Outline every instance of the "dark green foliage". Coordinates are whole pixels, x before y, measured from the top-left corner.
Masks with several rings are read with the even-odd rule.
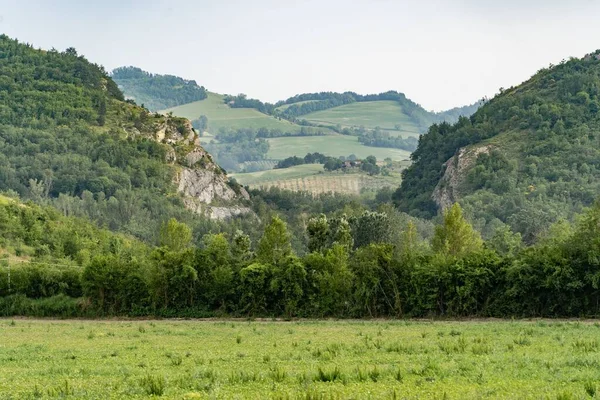
[[[599,141],[600,119],[598,112],[600,101],[600,62],[596,53],[581,59],[573,59],[540,71],[521,85],[505,90],[488,102],[469,118],[462,118],[454,125],[444,124],[434,125],[420,139],[418,148],[412,155],[413,164],[404,172],[402,185],[395,195],[395,200],[401,210],[416,216],[433,217],[438,210],[432,199],[432,192],[445,171],[444,164],[462,148],[473,149],[487,149],[475,158],[459,177],[459,202],[485,232],[487,224],[496,224],[498,220],[510,226],[513,231],[519,232],[527,243],[531,243],[553,223],[562,218],[570,219],[584,207],[591,205],[600,191],[600,174],[597,166],[600,159]]]
[[[172,75],[166,75],[152,74],[135,67],[121,67],[113,70],[111,74],[112,79],[119,85],[127,96],[134,99],[136,103],[144,106],[153,111],[157,111],[200,100],[207,98],[207,92],[205,88],[197,85],[195,81],[186,80]]]
[[[65,125],[77,121],[101,126],[106,112],[106,101],[123,100],[123,96],[115,84],[108,76],[102,67],[90,63],[82,56],[78,56],[74,50],[60,53],[55,50],[45,51],[37,50],[30,46],[11,39],[4,35],[0,35],[0,121],[7,125],[32,127],[54,125]]]
[[[0,261],[0,315],[73,316],[124,315],[187,316],[231,315],[344,317],[461,316],[595,316],[600,314],[600,239],[600,202],[582,215],[575,227],[563,222],[535,246],[523,247],[517,237],[503,227],[491,242],[485,243],[464,219],[457,204],[446,216],[443,224],[438,226],[429,247],[422,239],[414,222],[384,207],[380,213],[367,212],[351,218],[319,216],[308,221],[307,230],[310,253],[300,257],[292,250],[292,236],[282,219],[275,217],[268,223],[253,255],[249,237],[238,231],[234,235],[212,234],[204,237],[200,248],[189,247],[189,230],[176,220],[164,225],[162,242],[169,246],[151,248],[137,241],[97,228],[85,221],[61,216],[52,209],[0,199],[0,248],[10,256]]]
[[[253,108],[265,114],[272,114],[274,107],[271,103],[264,103],[259,100],[255,99],[248,99],[245,94],[240,94],[236,96],[226,95],[224,98],[224,102],[233,108]]]
[[[457,203],[445,215],[433,234],[432,224],[399,212],[388,204],[371,211],[354,196],[296,193],[279,190],[251,191],[256,216],[217,224],[184,211],[179,197],[170,196],[173,169],[164,163],[166,148],[151,140],[125,138],[123,124],[142,130],[151,125],[154,117],[145,110],[122,102],[110,78],[71,49],[63,53],[38,51],[2,36],[0,40],[1,96],[0,112],[12,126],[0,126],[0,189],[33,201],[25,203],[0,196],[0,315],[60,316],[65,317],[115,315],[181,317],[228,315],[347,317],[464,316],[596,316],[600,314],[600,202],[584,212],[575,224],[563,221],[539,236],[539,232],[559,217],[572,214],[596,196],[596,99],[600,90],[593,72],[599,63],[594,60],[575,60],[535,76],[526,86],[494,99],[471,119],[462,119],[455,125],[436,125],[423,137],[415,158],[416,164],[404,177],[415,186],[406,186],[396,200],[413,213],[432,214],[435,210],[419,184],[436,185],[442,163],[460,147],[512,131],[530,138],[507,153],[500,144],[476,157],[464,185],[476,194],[464,200],[465,213]],[[360,164],[368,173],[377,173],[377,159],[369,157]],[[59,94],[37,108],[28,102],[43,104],[47,83]],[[596,342],[581,342],[573,348],[578,351],[596,351]],[[342,379],[335,371],[322,372],[318,380],[331,381]],[[484,228],[486,243],[463,215],[475,216],[475,226]],[[131,237],[98,228],[97,224],[145,239],[147,244]],[[250,143],[260,143],[259,132],[242,132]],[[309,153],[302,161],[315,162],[321,155]],[[53,106],[69,112],[52,115]],[[530,339],[520,338],[517,344],[531,344]],[[227,145],[230,134],[220,138]],[[162,390],[147,389],[151,395]],[[393,91],[389,99],[401,96]]]
[[[151,139],[156,125],[168,123],[178,130],[184,127],[184,120],[153,115],[144,109],[121,101],[123,97],[113,80],[99,67],[90,63],[71,49],[65,52],[36,50],[31,47],[0,35],[0,191],[15,191],[24,199],[29,199],[41,204],[53,205],[65,215],[84,217],[110,229],[128,233],[152,243],[157,243],[161,224],[171,218],[186,220],[198,238],[211,230],[218,231],[228,228],[186,210],[172,183],[176,169],[165,162],[168,147]],[[230,226],[233,232],[241,226]],[[130,134],[141,131],[144,135]]]
[[[285,159],[280,161],[276,164],[274,168],[288,168],[294,166],[308,164],[324,164],[324,169],[330,171],[339,169],[343,167],[343,162],[339,159],[316,152],[314,153],[308,153],[302,158],[295,156],[289,157]]]
[[[412,152],[418,147],[418,139],[414,137],[403,138],[399,136],[393,136],[388,132],[382,131],[378,128],[373,131],[368,131],[358,137],[358,141],[367,146],[393,148],[397,148]]]

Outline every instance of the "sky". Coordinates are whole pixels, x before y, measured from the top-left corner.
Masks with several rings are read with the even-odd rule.
[[[93,1],[69,0],[0,0],[0,32],[45,49],[74,47],[91,61],[102,65],[108,70],[128,64],[155,73],[175,75],[194,80],[211,91],[230,94],[244,93],[251,97],[273,102],[301,93],[325,91],[353,91],[363,94],[397,90],[429,110],[438,111],[475,102],[485,96],[493,97],[500,87],[508,88],[526,80],[540,69],[572,57],[580,57],[600,48],[600,0],[450,0],[440,1],[394,0],[115,0]]]

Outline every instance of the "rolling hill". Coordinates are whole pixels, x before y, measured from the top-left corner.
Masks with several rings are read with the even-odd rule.
[[[434,126],[421,138],[418,148],[412,155],[413,165],[405,171],[402,184],[394,198],[400,209],[424,217],[430,217],[457,200],[486,233],[505,223],[530,242],[557,220],[569,218],[594,202],[600,193],[600,72],[600,50],[581,59],[574,59],[540,70],[531,78],[522,84],[503,91],[468,118],[463,118],[453,125],[445,124]]]
[[[267,155],[269,159],[281,160],[293,156],[303,156],[309,153],[319,152],[329,156],[338,157],[342,156],[346,157],[352,154],[356,155],[360,160],[372,154],[378,159],[390,158],[395,161],[407,160],[410,156],[410,152],[404,150],[398,149],[365,146],[358,142],[358,138],[354,136],[338,135],[329,135],[327,136],[297,137],[284,137],[267,139],[270,145]]]
[[[407,136],[417,136],[422,132],[419,127],[403,110],[400,104],[395,101],[384,100],[380,101],[357,102],[307,114],[301,117],[312,123],[334,126],[338,125],[342,128],[363,127],[367,129],[374,129],[377,127],[396,135]]]
[[[221,128],[230,129],[242,129],[247,128],[258,129],[262,128],[273,129],[278,129],[284,132],[299,132],[302,127],[283,119],[279,119],[269,115],[264,114],[252,108],[232,108],[224,102],[225,95],[209,92],[206,99],[163,110],[160,112],[165,113],[172,112],[174,115],[194,121],[204,114],[208,119],[208,131],[214,136]]]
[[[318,152],[332,157],[347,157],[353,154],[359,158],[365,158],[371,154],[380,160],[390,158],[395,161],[407,160],[412,150],[416,148],[417,139],[431,124],[446,121],[455,122],[460,115],[470,115],[480,104],[457,108],[441,113],[430,113],[398,91],[390,91],[384,93],[369,95],[362,95],[351,92],[340,93],[328,92],[300,94],[275,104],[264,103],[244,95],[232,96],[208,92],[206,98],[164,109],[160,112],[192,120],[194,126],[201,134],[199,139],[220,165],[232,172],[253,171],[272,168],[275,161],[294,156],[302,157],[308,153]],[[149,77],[159,76],[146,73]],[[241,182],[244,178],[237,175]],[[124,87],[126,96],[128,88]]]

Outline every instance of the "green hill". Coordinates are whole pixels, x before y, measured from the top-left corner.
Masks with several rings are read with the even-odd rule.
[[[275,104],[273,114],[282,116],[293,121],[299,120],[322,126],[335,127],[339,131],[345,128],[349,134],[362,134],[366,130],[380,128],[389,134],[404,136],[414,136],[425,132],[431,124],[445,121],[451,123],[456,122],[460,116],[469,116],[479,107],[479,103],[453,109],[438,113],[428,111],[408,98],[402,93],[394,91],[376,94],[362,95],[352,92],[337,93],[333,92],[309,93],[301,94]]]
[[[419,127],[403,110],[400,104],[395,101],[371,101],[367,102],[357,102],[307,114],[301,117],[312,123],[335,126],[338,125],[344,128],[358,127],[362,126],[368,129],[374,129],[378,127],[396,135],[409,136],[418,136],[422,130]]]
[[[389,157],[393,160],[398,161],[404,160],[410,158],[410,152],[404,150],[398,149],[365,146],[361,144],[356,136],[336,135],[329,135],[327,136],[299,137],[285,137],[268,139],[270,146],[269,150],[267,154],[267,158],[281,160],[293,156],[303,156],[308,153],[319,152],[329,156],[338,157],[342,156],[346,157],[352,154],[356,155],[360,160],[370,155],[382,160]]]
[[[234,189],[227,187],[226,176],[203,149],[195,144],[197,137],[187,120],[150,113],[145,109],[125,101],[116,84],[102,68],[89,62],[72,47],[63,52],[39,50],[0,34],[0,185],[0,191],[16,193],[23,199],[54,206],[64,214],[85,217],[111,229],[128,233],[151,242],[156,241],[160,225],[164,220],[175,217],[186,220],[191,226],[211,229],[204,217],[187,210],[191,197],[181,188],[193,186],[193,175],[197,173],[223,185],[217,189],[231,194]]]
[[[299,132],[302,127],[285,120],[264,114],[253,108],[233,108],[224,103],[225,96],[216,93],[208,92],[208,97],[204,100],[197,101],[171,108],[163,110],[164,113],[172,112],[176,116],[183,117],[193,121],[199,118],[203,115],[208,118],[208,131],[215,135],[222,128],[234,130],[239,129],[258,129],[262,128],[273,129],[278,129],[284,132]]]
[[[485,231],[505,223],[530,241],[552,223],[562,218],[571,218],[574,213],[591,204],[600,193],[600,53],[596,52],[581,59],[573,59],[540,71],[523,84],[503,91],[482,107],[470,118],[463,118],[454,125],[444,124],[432,126],[427,134],[422,136],[418,148],[412,155],[413,164],[405,173],[402,185],[395,195],[395,199],[401,210],[427,217],[435,215],[438,210],[457,200]]]

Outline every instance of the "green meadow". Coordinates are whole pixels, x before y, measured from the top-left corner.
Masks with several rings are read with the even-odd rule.
[[[377,127],[387,130],[392,134],[402,135],[403,137],[412,136],[417,136],[419,133],[418,127],[412,122],[409,116],[404,113],[400,104],[396,101],[372,101],[368,102],[357,102],[307,114],[301,117],[311,122],[328,125],[335,125],[339,124],[343,127],[358,127],[363,126],[370,129]],[[400,127],[399,131],[397,128],[398,124]]]
[[[197,119],[202,115],[207,116],[209,124],[209,132],[217,133],[221,127],[231,129],[237,129],[248,128],[257,129],[261,128],[276,129],[280,129],[285,132],[296,132],[300,130],[300,126],[285,120],[276,118],[262,113],[255,109],[247,108],[232,108],[223,102],[224,95],[209,92],[207,98],[203,100],[190,103],[162,111],[162,113],[173,112],[174,115],[192,120]]]
[[[374,155],[378,160],[382,160],[388,157],[395,161],[405,160],[409,158],[410,152],[399,149],[375,147],[366,146],[358,142],[358,138],[354,136],[334,135],[328,135],[326,136],[298,137],[284,137],[268,139],[271,148],[267,154],[267,158],[272,159],[284,159],[295,155],[302,157],[306,154],[317,152],[336,157],[343,156],[347,157],[351,154],[355,154],[360,160],[370,155]]]
[[[599,389],[600,372],[599,323],[572,321],[487,321],[449,322],[412,321],[222,321],[146,321],[71,321],[18,319],[0,321],[0,399],[64,398],[99,399],[157,398],[174,399],[444,399],[581,399],[594,397]]]

